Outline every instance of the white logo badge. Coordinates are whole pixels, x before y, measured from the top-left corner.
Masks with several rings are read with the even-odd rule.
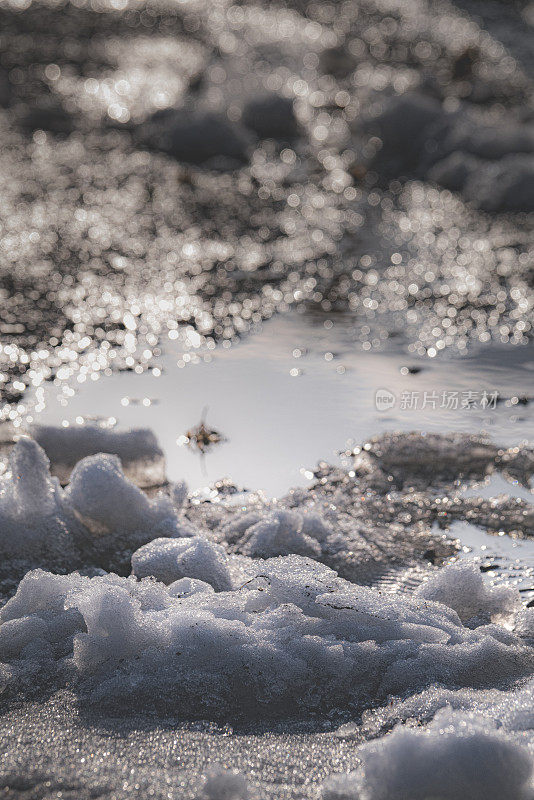
[[[395,394],[390,391],[386,389],[378,389],[375,393],[375,406],[378,411],[385,411],[390,409],[394,406],[396,402],[396,398]]]

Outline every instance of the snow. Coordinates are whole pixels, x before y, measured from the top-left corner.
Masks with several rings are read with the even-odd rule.
[[[29,520],[52,513],[56,505],[55,497],[57,486],[51,479],[48,473],[48,459],[42,450],[28,439],[21,439],[13,449],[10,462],[12,480],[6,485],[2,498],[2,505],[6,514],[13,518],[22,517]]]
[[[448,708],[438,713],[430,725],[423,731],[398,726],[389,735],[364,745],[359,750],[362,765],[355,773],[329,778],[323,788],[323,800],[427,800],[432,797],[441,800],[457,800],[462,797],[471,800],[525,800],[534,796],[530,782],[533,765],[531,757],[525,748],[507,740],[490,720],[453,712]]]
[[[116,455],[120,458],[124,472],[137,485],[147,487],[162,484],[165,480],[165,462],[163,453],[153,432],[149,429],[139,428],[122,431],[100,424],[87,423],[67,426],[33,425],[31,429],[32,438],[43,448],[51,463],[52,474],[60,478],[62,483],[68,482],[71,470],[80,459],[99,453],[107,453]]]
[[[215,720],[252,715],[260,708],[269,716],[351,709],[355,713],[395,695],[418,691],[436,682],[448,686],[493,687],[498,680],[504,685],[529,673],[533,653],[521,638],[495,624],[481,625],[474,631],[464,626],[453,609],[419,597],[385,595],[377,590],[348,583],[325,565],[297,555],[260,560],[224,554],[220,548],[199,537],[155,541],[132,556],[134,575],[127,578],[112,574],[59,576],[39,570],[27,573],[14,596],[0,612],[0,636],[4,625],[18,620],[16,655],[5,662],[14,670],[13,691],[25,694],[29,663],[57,687],[75,687],[84,701],[124,713],[134,699],[137,708],[154,708],[188,717],[202,715]],[[44,638],[43,657],[26,643],[25,625],[34,626]],[[149,576],[155,572],[172,582],[169,587]],[[46,621],[46,631],[35,619]],[[190,577],[198,583],[182,583]]]
[[[446,567],[437,571],[417,589],[417,595],[428,600],[441,603],[455,610],[464,624],[474,627],[482,621],[505,621],[521,607],[520,597],[515,589],[505,586],[491,587],[485,582],[477,564],[466,562]]]
[[[104,454],[93,455],[81,460],[73,470],[69,486],[63,490],[57,478],[51,477],[49,461],[42,448],[33,440],[22,436],[11,450],[8,471],[0,477],[0,554],[3,560],[0,571],[6,578],[20,576],[32,566],[44,566],[64,571],[78,567],[110,566],[116,558],[128,562],[131,552],[145,542],[161,536],[190,536],[195,532],[180,512],[187,490],[181,484],[171,489],[170,496],[161,494],[152,499],[126,478],[117,456]]]
[[[309,530],[303,523],[303,517],[296,512],[282,510],[272,512],[246,529],[246,540],[242,540],[241,549],[243,553],[252,557],[262,557],[266,558],[277,555],[285,555],[293,553],[311,557],[317,557],[322,553],[320,545],[313,536],[308,535],[307,530],[313,531],[314,520],[310,522]],[[316,526],[320,531],[320,521]]]
[[[225,551],[221,546],[214,544],[199,536],[194,536],[190,538],[178,539],[159,538],[145,545],[132,555],[132,572],[139,578],[151,576],[164,583],[170,584],[186,578],[197,579],[209,584],[217,591],[224,591],[232,588],[232,580],[226,563],[227,559]]]
[[[72,473],[70,483],[64,494],[67,503],[71,505],[80,521],[91,531],[97,535],[119,531],[129,532],[143,529],[157,530],[158,526],[173,518],[175,514],[173,503],[166,497],[158,497],[152,501],[137,487],[125,479],[119,458],[113,455],[99,454],[84,459],[77,464]]]
[[[361,505],[350,507],[334,474],[334,496],[296,490],[289,496],[290,508],[260,499],[251,504],[188,502],[185,484],[177,484],[152,498],[126,478],[116,454],[92,454],[76,464],[66,489],[50,474],[48,458],[35,441],[21,437],[11,452],[10,469],[0,480],[0,544],[4,558],[3,569],[23,578],[0,611],[0,692],[19,707],[71,696],[81,716],[96,713],[100,720],[145,718],[244,725],[267,724],[288,726],[290,719],[314,728],[345,723],[331,739],[348,757],[344,760],[332,758],[322,775],[324,800],[416,800],[426,798],[529,798],[534,750],[533,669],[534,609],[523,608],[518,590],[497,584],[469,560],[443,567],[415,565],[399,591],[380,579],[368,585],[345,579],[323,561],[350,556],[364,576],[369,549],[358,549],[361,539],[379,529],[363,525]],[[259,796],[255,777],[234,763],[212,761],[199,766],[195,795],[204,800],[240,800]],[[424,487],[426,479],[419,458],[403,459],[395,436],[371,443],[376,454],[371,472],[361,459],[362,480],[380,486],[382,472]],[[496,457],[490,445],[473,438],[470,453],[482,474]],[[458,474],[452,444],[443,463],[446,475]],[[443,448],[437,437],[424,445],[427,460]],[[396,522],[380,522],[394,549]]]
[[[8,472],[0,478],[0,553],[4,561],[12,559],[23,559],[35,564],[40,562],[51,563],[76,560],[76,548],[67,526],[62,509],[61,490],[57,480],[50,477],[48,459],[41,448],[30,439],[21,438],[11,451]]]
[[[231,770],[220,767],[215,767],[210,770],[205,777],[202,789],[202,796],[207,800],[247,800],[249,794],[247,782],[244,776],[235,770]]]
[[[224,541],[238,549],[242,553],[254,558],[267,558],[280,555],[298,554],[312,558],[321,558],[327,550],[334,550],[340,543],[338,534],[322,515],[312,509],[281,509],[273,506],[266,508],[264,512],[250,512],[238,515],[225,525],[221,526],[220,534]]]

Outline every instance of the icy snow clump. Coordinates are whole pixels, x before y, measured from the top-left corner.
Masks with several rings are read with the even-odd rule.
[[[240,552],[251,557],[269,558],[274,556],[294,554],[316,558],[320,556],[322,551],[322,545],[333,532],[320,515],[314,512],[301,513],[294,510],[272,510],[264,514],[253,512],[239,516],[223,527],[222,533],[226,541],[237,546]]]
[[[39,570],[26,574],[15,595],[0,612],[0,636],[9,622],[5,660],[11,671],[11,691],[23,693],[39,674],[39,681],[77,688],[82,701],[124,712],[135,698],[135,708],[171,711],[185,717],[229,718],[261,711],[266,715],[306,714],[341,709],[356,713],[385,701],[389,696],[418,691],[436,682],[446,686],[494,687],[497,682],[505,684],[531,673],[533,653],[527,642],[495,624],[483,625],[474,630],[465,627],[454,610],[423,598],[386,595],[377,590],[351,584],[323,564],[295,555],[254,561],[242,556],[228,555],[228,571],[237,565],[243,574],[231,590],[229,577],[218,560],[220,552],[189,538],[176,542],[182,547],[161,550],[161,544],[133,556],[133,566],[153,563],[166,572],[167,581],[179,572],[183,577],[168,586],[151,578],[124,578],[111,574],[96,577],[58,576]],[[36,630],[42,645],[36,649],[29,640]],[[183,584],[188,577],[199,582]]]
[[[213,767],[204,777],[201,796],[207,800],[246,800],[249,796],[248,785],[244,776],[235,770],[227,769],[220,767]]]
[[[42,449],[32,440],[22,437],[11,451],[8,472],[0,477],[0,554],[3,561],[17,559],[34,563],[76,562],[76,547],[69,531],[62,505],[62,492],[57,480],[50,477],[48,458]]]
[[[223,548],[199,536],[188,538],[176,539],[160,538],[148,543],[135,552],[132,557],[132,572],[138,578],[152,576],[163,583],[170,584],[185,578],[197,579],[209,584],[218,592],[232,589],[232,582],[227,565],[227,556]]]

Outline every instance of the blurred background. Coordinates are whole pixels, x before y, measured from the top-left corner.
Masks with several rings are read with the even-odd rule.
[[[277,493],[282,479],[268,483],[275,471],[288,484],[305,480],[299,468],[384,428],[493,429],[510,443],[528,436],[532,426],[534,281],[532,214],[534,210],[534,124],[532,88],[534,4],[528,2],[391,0],[261,3],[218,0],[73,0],[69,2],[0,2],[0,185],[0,412],[5,438],[41,420],[59,425],[85,424],[93,416],[108,423],[157,427],[173,469],[201,486],[206,467],[178,450],[207,405],[208,419],[227,438],[210,478],[220,477],[225,463],[244,480],[245,464],[264,462],[251,477]],[[380,416],[372,398],[381,386],[393,391],[500,390],[500,409],[448,415],[430,407]]]

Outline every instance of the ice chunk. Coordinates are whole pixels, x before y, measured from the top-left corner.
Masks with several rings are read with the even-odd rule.
[[[210,584],[217,591],[225,591],[232,588],[232,582],[226,563],[227,557],[223,548],[199,536],[181,539],[171,539],[159,538],[145,545],[135,552],[132,557],[132,566],[133,574],[140,578],[151,576],[164,583],[169,584],[184,578],[195,578]]]
[[[165,482],[165,462],[163,453],[153,432],[148,429],[134,429],[122,431],[96,424],[87,424],[62,427],[47,425],[34,425],[31,430],[32,436],[44,450],[50,460],[52,474],[58,476],[62,483],[67,483],[72,469],[78,461],[85,457],[99,453],[115,454],[120,458],[123,470],[127,477],[139,486],[146,487],[159,485]]]
[[[458,800],[463,797],[473,800],[530,800],[533,796],[530,780],[533,766],[532,759],[527,750],[499,733],[491,720],[462,714],[445,709],[437,714],[432,723],[423,731],[399,726],[390,734],[380,739],[364,745],[360,748],[361,766],[357,772],[327,780],[323,788],[323,799],[330,800],[427,800],[434,797],[443,800]]]
[[[418,596],[432,601],[442,603],[457,612],[462,622],[467,623],[494,620],[507,620],[521,605],[519,593],[515,589],[504,586],[492,587],[484,579],[476,564],[465,562],[446,567],[437,571],[416,590]]]

